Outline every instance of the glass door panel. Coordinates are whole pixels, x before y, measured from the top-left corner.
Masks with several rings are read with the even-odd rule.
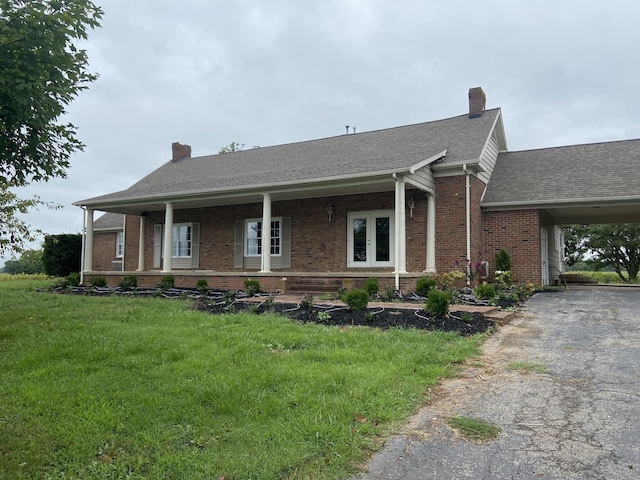
[[[390,262],[390,221],[389,217],[378,217],[376,220],[376,232],[375,236],[376,254],[375,262]]]
[[[369,245],[367,229],[367,218],[355,218],[352,220],[353,234],[353,243],[352,262],[367,262],[368,256],[368,243]]]

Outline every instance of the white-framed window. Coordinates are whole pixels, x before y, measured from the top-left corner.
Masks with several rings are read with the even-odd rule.
[[[394,266],[394,210],[389,210],[353,212],[348,214],[347,229],[348,227],[347,238],[348,245],[347,252],[347,267],[385,267]]]
[[[245,230],[244,255],[247,257],[259,257],[262,253],[262,233],[263,231],[261,219],[249,219],[245,221]],[[282,240],[281,233],[281,218],[274,218],[271,220],[270,239],[270,252],[271,256],[281,256],[281,251]]]
[[[199,223],[177,223],[173,225],[171,254],[172,258],[172,268],[199,268],[199,247],[200,227]],[[154,268],[162,267],[164,234],[164,224],[154,224],[154,247],[153,264]]]
[[[192,223],[186,223],[184,224],[173,224],[172,245],[172,258],[190,258],[192,250]]]
[[[123,231],[120,231],[116,232],[116,258],[121,258],[123,257],[124,249],[124,233]]]
[[[252,219],[236,220],[235,225],[234,256],[234,268],[260,268],[261,264],[262,244],[262,219],[257,217]],[[271,268],[291,268],[291,217],[275,217],[271,221],[270,244]]]

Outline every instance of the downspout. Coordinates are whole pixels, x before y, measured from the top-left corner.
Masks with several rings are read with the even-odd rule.
[[[394,172],[392,176],[395,183],[394,194],[395,194],[394,211],[394,257],[394,262],[395,266],[394,271],[394,285],[396,290],[399,291],[400,289],[399,261],[400,255],[399,248],[400,248],[398,239],[399,235],[398,192],[398,184],[399,180],[397,174]]]
[[[82,241],[81,252],[81,257],[80,280],[80,284],[83,285],[84,283],[85,258],[86,238],[86,212],[85,207],[81,206],[80,207],[83,213]]]
[[[470,220],[471,222],[470,213],[470,179],[469,174],[466,163],[463,166],[463,170],[465,174],[465,197],[466,219],[466,257],[467,261],[466,270],[467,286],[470,286],[471,280],[471,257]]]

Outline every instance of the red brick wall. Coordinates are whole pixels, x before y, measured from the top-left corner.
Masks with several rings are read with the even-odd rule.
[[[495,273],[494,257],[496,252],[504,248],[511,257],[513,280],[517,282],[526,282],[541,283],[540,213],[536,210],[518,210],[514,211],[484,212],[484,249],[491,263],[491,273]]]
[[[465,271],[466,266],[467,249],[466,242],[466,179],[464,175],[436,178],[436,267],[439,274],[453,270]],[[480,200],[484,190],[484,183],[470,174],[470,242],[472,262],[485,260],[483,249],[482,212],[480,208]]]
[[[93,253],[92,264],[93,262],[93,270],[98,271],[107,271],[112,270],[111,261],[122,260],[116,257],[116,232],[94,232]]]
[[[383,271],[392,271],[393,267],[377,269],[365,269],[347,268],[347,216],[349,212],[375,210],[394,210],[394,192],[308,199],[292,201],[273,201],[272,206],[272,217],[291,217],[291,268],[282,271],[322,272],[362,271],[366,272]],[[174,223],[189,222],[200,223],[200,269],[231,272],[238,271],[234,266],[235,221],[262,217],[262,203],[254,204],[183,210],[174,209]],[[416,190],[407,190],[407,199],[413,197],[415,204],[412,219],[407,209],[406,229],[407,233],[407,271],[423,271],[426,264],[426,246],[425,242],[426,220],[426,196]],[[138,259],[139,217],[127,216],[125,240],[125,269],[131,271],[137,269]],[[145,270],[153,269],[153,224],[164,223],[164,212],[151,212],[146,216],[145,233]],[[329,203],[334,206],[333,220],[329,223],[326,208]]]

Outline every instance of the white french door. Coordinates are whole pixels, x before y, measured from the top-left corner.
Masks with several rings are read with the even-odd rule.
[[[394,211],[383,211],[349,212],[348,219],[348,256],[347,263],[348,267],[383,267],[394,266]]]

